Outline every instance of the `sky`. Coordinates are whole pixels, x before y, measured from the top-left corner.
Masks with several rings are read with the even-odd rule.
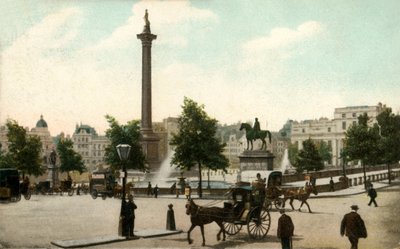
[[[262,128],[277,132],[289,119],[298,121],[326,117],[332,120],[335,107],[386,104],[396,113],[400,112],[400,30],[399,0],[340,0],[330,1],[308,0],[254,0],[250,1],[234,0],[175,0],[164,1],[92,0],[66,1],[40,0],[34,1],[2,0],[0,7],[0,125],[4,125],[7,119],[16,120],[21,126],[33,128],[42,114],[53,137],[62,132],[72,135],[76,124],[86,124],[94,127],[102,135],[108,127],[105,114],[113,115],[121,124],[141,118],[141,41],[135,36],[143,31],[145,9],[148,9],[152,33],[158,36],[152,45],[152,116],[153,122],[180,115],[185,96],[204,106],[209,116],[218,120],[221,125],[239,122],[253,122],[257,116]]]

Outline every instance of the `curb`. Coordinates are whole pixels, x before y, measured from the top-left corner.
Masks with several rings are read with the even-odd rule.
[[[143,238],[149,238],[166,236],[171,235],[178,234],[184,232],[181,230],[177,230],[173,231],[158,229],[149,229],[135,232],[135,237],[130,239],[116,235],[109,235],[90,238],[71,240],[61,240],[51,241],[51,244],[63,248],[75,248],[99,245],[117,242],[135,240]]]

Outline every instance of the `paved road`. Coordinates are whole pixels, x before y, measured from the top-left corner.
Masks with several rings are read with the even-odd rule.
[[[116,234],[120,202],[116,199],[108,199],[104,201],[100,199],[93,200],[90,196],[42,196],[38,195],[27,201],[22,199],[19,203],[0,204],[0,247],[28,248],[37,247],[55,248],[50,242],[56,240],[91,238],[105,235]],[[345,213],[350,211],[350,205],[358,204],[360,208],[359,212],[364,219],[368,230],[368,238],[360,240],[360,248],[367,249],[391,249],[399,247],[400,237],[400,217],[397,212],[400,208],[400,185],[379,190],[378,195],[378,208],[367,206],[368,199],[365,194],[332,198],[315,198],[308,200],[314,213],[309,214],[303,206],[303,212],[293,211],[288,212],[295,224],[295,231],[294,244],[295,248],[309,248],[330,249],[349,248],[349,243],[346,238],[339,235],[339,226],[341,219]],[[189,217],[185,213],[184,206],[187,200],[171,198],[137,198],[136,229],[165,228],[166,222],[166,215],[169,202],[174,205],[177,228],[186,231],[190,225]],[[245,228],[237,235],[228,237],[225,242],[218,242],[215,235],[219,228],[215,223],[205,226],[207,247],[218,248],[279,248],[279,242],[276,236],[276,230],[279,213],[271,212],[272,223],[267,238],[261,241],[251,241]],[[186,239],[186,233],[164,237],[140,239],[96,246],[92,248],[131,248],[135,247],[148,248],[190,248]],[[201,242],[200,229],[196,228],[192,233],[194,243],[191,248],[201,248]],[[206,200],[198,200],[199,205],[207,205],[214,201]],[[222,201],[212,205],[222,206]],[[300,206],[296,201],[295,206]]]

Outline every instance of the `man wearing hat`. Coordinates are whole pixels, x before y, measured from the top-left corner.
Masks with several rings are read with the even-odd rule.
[[[293,235],[294,230],[294,226],[292,220],[289,216],[285,214],[285,210],[284,209],[280,209],[281,216],[278,221],[277,237],[281,239],[281,241],[282,249],[291,249],[292,247],[291,238]]]
[[[357,212],[358,208],[359,209],[357,205],[352,205],[351,208],[352,209],[350,213],[345,214],[342,220],[340,230],[341,236],[346,235],[348,238],[351,244],[351,249],[358,249],[358,242],[359,238],[366,238],[367,236],[367,231],[364,222],[361,217]]]

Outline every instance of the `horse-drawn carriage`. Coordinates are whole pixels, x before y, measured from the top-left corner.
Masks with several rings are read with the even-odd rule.
[[[268,178],[266,189],[265,200],[264,204],[267,209],[271,211],[273,205],[277,209],[279,209],[283,207],[284,201],[282,187],[282,172],[278,171],[273,171],[269,173]]]
[[[238,233],[243,226],[247,226],[247,231],[250,237],[254,239],[261,239],[265,237],[270,229],[271,221],[270,213],[264,204],[265,196],[264,188],[260,188],[256,186],[248,184],[244,184],[234,187],[227,193],[229,197],[227,202],[224,202],[224,207],[214,207],[198,206],[191,198],[186,205],[186,214],[190,215],[192,225],[188,231],[188,240],[189,244],[193,242],[190,238],[190,233],[194,228],[196,226],[200,226],[203,239],[203,246],[205,245],[204,230],[204,225],[212,222],[216,222],[220,228],[217,238],[219,241],[221,232],[223,235],[223,240],[225,240],[225,232],[229,235],[234,235]]]
[[[66,180],[60,181],[60,185],[51,186],[51,181],[46,180],[48,181],[42,181],[35,185],[35,193],[44,195],[49,194],[47,195],[58,194],[63,195],[65,191],[69,195],[67,196],[72,196],[74,193],[74,189],[72,185],[72,180]]]
[[[74,189],[72,185],[72,180],[63,180],[65,181],[61,181],[59,186],[57,187],[56,192],[60,193],[60,195],[63,195],[64,192],[68,193],[68,196],[72,196],[74,193]]]
[[[224,207],[227,218],[223,221],[225,232],[230,235],[235,235],[240,231],[243,225],[246,225],[249,236],[254,239],[261,239],[265,237],[270,229],[271,219],[268,209],[264,206],[265,196],[265,192],[262,186],[253,184],[251,185],[237,186],[231,189],[230,194],[231,202],[224,202]]]
[[[27,201],[31,198],[31,192],[29,187],[29,183],[24,182],[20,183],[19,180],[19,174],[17,169],[11,168],[3,168],[5,169],[0,169],[0,200],[18,201],[22,200],[21,199],[22,194]]]

